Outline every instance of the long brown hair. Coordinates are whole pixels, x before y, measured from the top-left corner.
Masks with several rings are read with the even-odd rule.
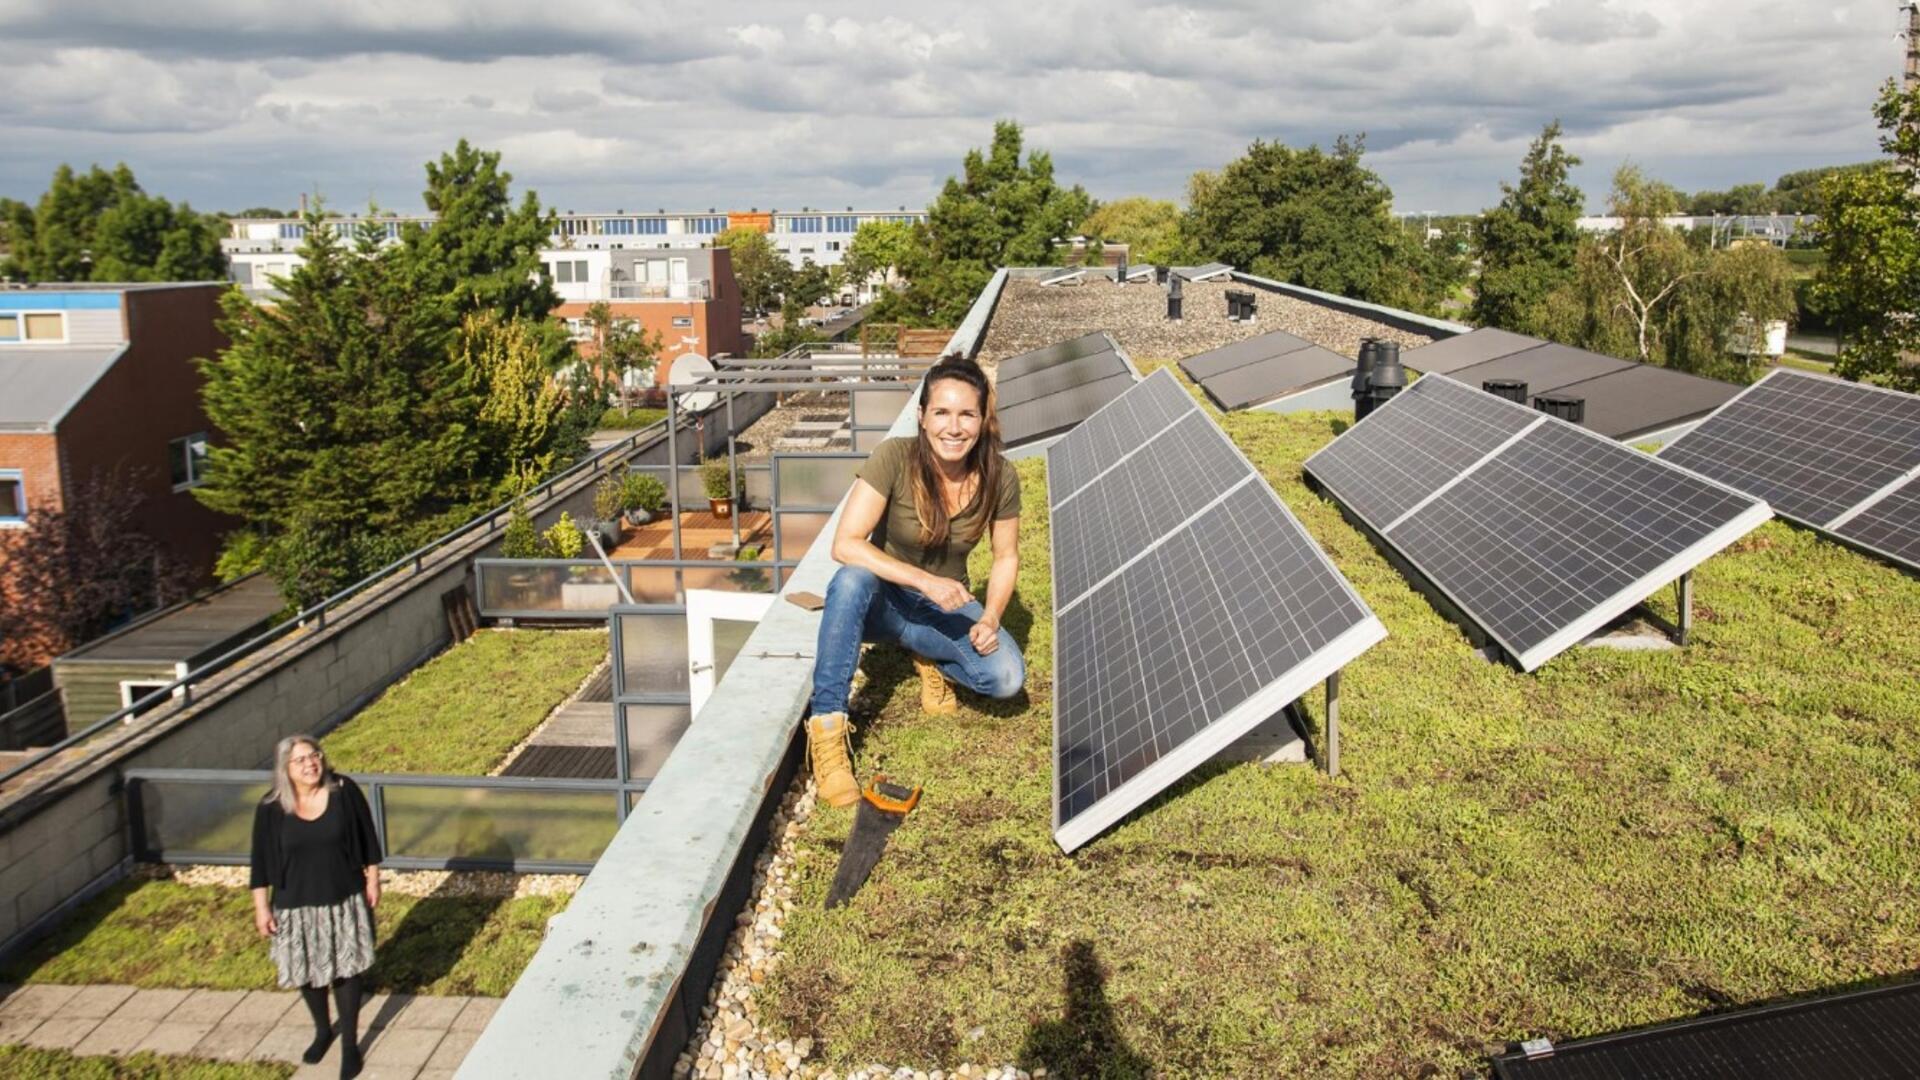
[[[986,503],[997,499],[1002,477],[1002,442],[992,386],[983,370],[972,359],[944,359],[926,372],[918,404],[924,413],[936,382],[958,379],[976,390],[982,409],[980,435],[964,461],[967,473],[978,481],[973,501]],[[922,421],[906,463],[912,480],[921,547],[930,550],[944,549],[951,539],[949,516],[939,490],[935,456]],[[989,527],[991,509],[983,513],[973,534],[959,539],[968,544],[976,543]]]

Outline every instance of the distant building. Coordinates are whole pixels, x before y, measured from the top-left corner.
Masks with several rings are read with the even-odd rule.
[[[229,520],[204,507],[190,492],[199,483],[212,428],[200,401],[202,377],[192,360],[215,355],[229,343],[216,327],[221,283],[121,285],[47,285],[0,288],[0,529],[24,529],[35,508],[65,508],[78,487],[94,477],[117,473],[134,481],[143,496],[140,527],[176,558],[208,577]],[[6,566],[0,562],[0,596],[7,588]]]
[[[559,215],[550,250],[542,254],[549,263],[562,251],[589,252],[634,249],[659,250],[711,248],[714,237],[732,227],[748,227],[767,233],[775,248],[785,254],[796,268],[808,260],[824,267],[839,264],[860,225],[875,221],[920,222],[926,214],[901,208],[897,211],[849,210],[834,212],[804,208],[797,213],[773,210],[633,213],[568,213]],[[305,237],[307,225],[299,218],[230,218],[230,235],[222,241],[232,279],[255,297],[272,297],[271,278],[288,274],[301,263],[297,251]],[[329,217],[326,224],[344,238],[352,238],[361,227],[371,224],[390,240],[397,239],[403,225],[411,221],[430,227],[435,219],[432,215],[386,215],[374,217]]]
[[[662,351],[654,373],[656,385],[664,385],[672,362],[685,354],[742,356],[747,348],[741,325],[741,301],[728,249],[628,248],[605,250],[577,249],[543,251],[542,263],[562,302],[553,314],[566,322],[583,355],[592,356],[591,328],[585,317],[592,304],[605,302],[616,319],[629,321],[660,337]]]

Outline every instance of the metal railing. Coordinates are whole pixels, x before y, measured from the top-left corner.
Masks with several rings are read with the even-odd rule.
[[[511,513],[513,500],[482,513],[461,526],[417,548],[361,579],[155,690],[127,706],[0,772],[1,785],[141,713],[148,713],[171,698],[176,712],[194,704],[194,683],[202,681],[302,627],[324,630],[329,616],[350,599],[400,573],[424,574],[429,556],[449,544],[481,532],[490,534],[501,528]],[[531,502],[544,501],[559,487],[608,468],[614,461],[623,459],[666,431],[665,420],[635,431],[593,453],[535,487],[524,496]],[[681,427],[693,427],[693,421],[682,419]]]
[[[602,292],[605,299],[627,300],[650,299],[705,300],[712,297],[712,284],[707,278],[686,281],[663,283],[607,282]]]
[[[388,868],[412,870],[494,870],[518,873],[587,873],[616,831],[632,799],[647,790],[649,780],[488,777],[350,773],[365,791]],[[125,773],[128,816],[137,861],[184,864],[245,865],[250,861],[252,814],[270,786],[271,772],[263,770],[145,769]]]
[[[641,603],[671,604],[683,601],[687,588],[748,593],[774,593],[795,562],[780,563],[774,560],[669,559],[611,560],[614,573],[620,575],[618,584],[599,560],[499,559],[475,559],[475,602],[482,619],[549,620],[576,621],[602,619],[622,601],[619,584]]]

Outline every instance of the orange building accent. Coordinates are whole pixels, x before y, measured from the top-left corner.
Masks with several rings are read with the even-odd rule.
[[[728,211],[728,228],[749,228],[764,233],[771,233],[773,224],[773,214],[769,212],[743,212]]]

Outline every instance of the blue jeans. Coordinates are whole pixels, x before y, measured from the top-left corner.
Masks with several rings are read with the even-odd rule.
[[[976,652],[968,636],[970,628],[985,616],[978,598],[949,613],[915,590],[885,582],[868,570],[842,565],[829,584],[818,638],[811,715],[846,712],[861,642],[894,643],[932,661],[955,683],[983,696],[1004,699],[1016,695],[1024,685],[1025,663],[1011,635],[1003,627],[998,631],[999,647],[985,657]]]

